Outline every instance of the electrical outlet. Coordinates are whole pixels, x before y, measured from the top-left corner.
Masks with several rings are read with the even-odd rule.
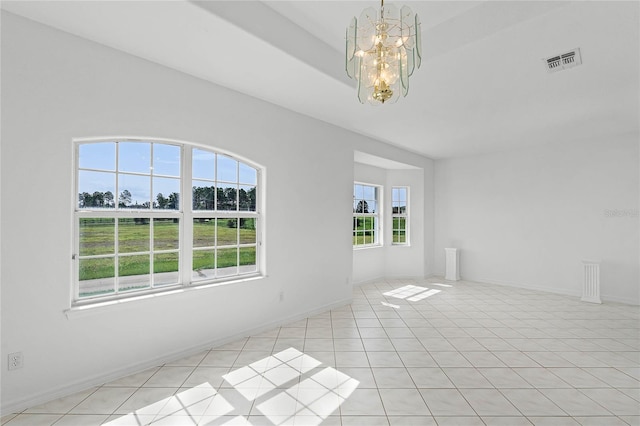
[[[8,369],[11,370],[19,369],[23,367],[24,360],[22,352],[15,352],[17,353],[12,353],[8,355]]]

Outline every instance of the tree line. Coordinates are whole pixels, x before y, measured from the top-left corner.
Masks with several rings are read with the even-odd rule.
[[[212,187],[193,187],[193,201],[192,206],[194,210],[215,210],[214,194],[217,198],[217,210],[236,210],[236,204],[240,210],[254,211],[256,207],[256,187],[252,188],[248,191],[243,188],[239,189],[227,187],[228,188]],[[132,195],[129,190],[124,189],[120,194],[117,201],[119,208],[162,209],[175,210],[179,209],[179,193],[173,192],[166,196],[162,193],[158,193],[155,200],[141,203],[132,200]],[[114,208],[116,204],[115,195],[110,191],[96,191],[92,193],[84,192],[78,194],[79,208]]]

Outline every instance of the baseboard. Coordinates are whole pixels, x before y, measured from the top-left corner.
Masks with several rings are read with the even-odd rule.
[[[262,333],[273,328],[277,327],[344,306],[352,302],[352,298],[346,298],[329,304],[272,321],[254,328],[246,329],[228,336],[212,340],[184,349],[167,353],[139,363],[105,373],[97,374],[79,381],[36,394],[24,399],[12,401],[5,401],[4,394],[0,410],[0,416],[20,412],[28,408],[39,405],[119,379],[138,372],[187,357],[209,349],[223,345],[241,338]]]
[[[471,280],[465,279],[465,281],[486,284],[492,284],[543,292],[573,297],[579,300],[582,296],[581,291],[569,291],[565,289],[560,289],[515,282],[509,281],[479,278]],[[627,299],[611,296],[604,295],[600,295],[603,302],[609,302],[620,303],[622,304],[636,306],[640,305],[640,301],[631,301]]]

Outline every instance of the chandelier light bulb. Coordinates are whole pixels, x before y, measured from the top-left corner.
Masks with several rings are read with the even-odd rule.
[[[382,0],[379,12],[370,7],[362,12],[359,18],[354,17],[346,31],[346,71],[349,76],[357,81],[359,102],[377,105],[396,102],[400,95],[406,96],[409,88],[409,79],[415,68],[420,67],[421,59],[420,20],[407,5],[399,9],[393,5],[385,6]]]

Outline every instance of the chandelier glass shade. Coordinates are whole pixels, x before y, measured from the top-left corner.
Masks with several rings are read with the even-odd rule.
[[[360,102],[378,105],[396,102],[401,95],[406,96],[409,89],[409,78],[421,63],[421,31],[419,17],[407,6],[403,6],[399,9],[393,5],[385,6],[382,0],[379,12],[370,7],[362,11],[359,18],[353,17],[346,31],[346,71],[349,77],[357,80],[357,93]]]

